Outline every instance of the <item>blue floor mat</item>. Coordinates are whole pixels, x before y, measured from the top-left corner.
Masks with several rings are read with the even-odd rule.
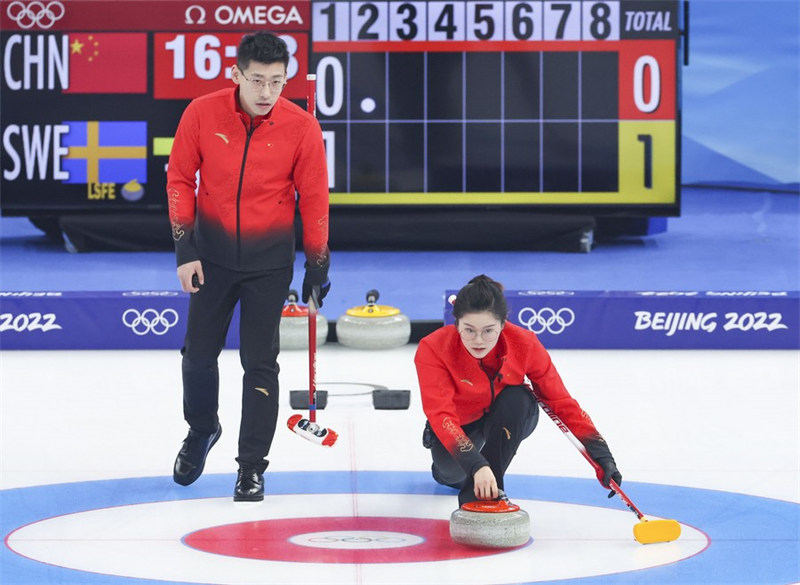
[[[332,251],[331,279],[333,287],[323,307],[328,315],[338,315],[353,306],[363,304],[366,291],[375,288],[381,292],[380,303],[397,306],[413,320],[441,319],[445,289],[458,288],[474,276],[484,272],[504,284],[508,290],[567,290],[664,291],[677,290],[755,291],[800,290],[800,197],[794,194],[684,188],[682,195],[682,217],[668,219],[667,232],[650,236],[602,241],[589,254],[554,252],[498,252],[428,251],[418,252]],[[77,291],[178,290],[173,253],[164,252],[98,252],[74,255],[47,238],[24,218],[1,218],[0,223],[0,291]],[[301,287],[303,254],[296,260],[294,286]],[[489,233],[481,237],[502,237]]]

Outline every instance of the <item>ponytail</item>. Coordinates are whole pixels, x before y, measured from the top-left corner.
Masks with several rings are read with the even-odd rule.
[[[504,286],[485,275],[479,275],[470,280],[457,294],[453,307],[453,314],[457,322],[466,314],[472,313],[489,312],[502,323],[506,322],[508,311],[507,303],[503,292]]]

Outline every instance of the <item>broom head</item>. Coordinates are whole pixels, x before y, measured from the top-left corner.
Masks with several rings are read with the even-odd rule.
[[[662,543],[677,540],[681,534],[681,529],[680,525],[676,520],[666,519],[651,520],[643,519],[634,526],[633,530],[635,540],[642,544]]]

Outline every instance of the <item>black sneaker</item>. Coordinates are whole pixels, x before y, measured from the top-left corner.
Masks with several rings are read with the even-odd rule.
[[[243,501],[262,501],[264,498],[264,483],[263,474],[256,467],[249,465],[241,465],[238,471],[237,479],[234,492],[234,501],[240,502]]]
[[[188,486],[198,479],[203,472],[207,454],[221,436],[221,425],[218,425],[216,432],[210,435],[205,435],[191,429],[183,443],[174,463],[173,478],[176,483],[184,486]]]

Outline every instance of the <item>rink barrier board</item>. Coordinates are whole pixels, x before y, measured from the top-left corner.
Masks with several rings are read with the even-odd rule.
[[[551,291],[505,291],[509,309],[508,321],[533,331],[547,348],[582,349],[800,349],[800,291]],[[452,305],[446,300],[444,310],[445,323],[453,323]],[[458,292],[448,289],[445,299]]]
[[[800,291],[552,291],[514,290],[505,292],[509,308],[508,320],[534,332],[548,349],[800,349]],[[0,293],[0,350],[120,349],[180,349],[183,343],[189,294],[172,291],[55,292],[14,291]],[[226,348],[238,349],[239,337],[238,315],[234,314],[226,341]],[[437,326],[435,321],[413,323],[412,343]],[[447,300],[457,290],[447,290],[443,296],[443,324],[453,323],[452,307]],[[328,340],[335,341],[335,326]]]

